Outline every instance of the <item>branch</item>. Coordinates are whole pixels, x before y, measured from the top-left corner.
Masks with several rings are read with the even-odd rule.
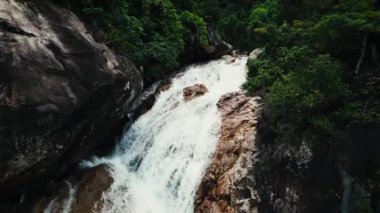
[[[368,36],[367,32],[364,36],[362,44],[362,48],[360,57],[356,66],[355,73],[357,75],[359,73],[360,67],[364,58],[365,54],[365,52],[367,45],[368,40]]]

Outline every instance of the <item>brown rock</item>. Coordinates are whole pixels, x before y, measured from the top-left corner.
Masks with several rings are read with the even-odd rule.
[[[165,92],[165,91],[169,90],[172,85],[172,81],[171,80],[167,80],[169,81],[164,82],[160,87],[159,91],[161,92]]]
[[[196,85],[184,88],[183,91],[183,95],[186,102],[192,100],[197,97],[201,96],[208,92],[208,89],[202,84],[196,84]]]
[[[254,212],[254,206],[243,209],[240,205],[240,197],[237,186],[238,182],[247,176],[252,165],[252,154],[255,150],[255,140],[257,117],[261,112],[261,106],[258,102],[258,97],[247,97],[244,93],[230,93],[223,96],[218,102],[218,106],[222,114],[222,121],[220,138],[214,158],[205,175],[203,180],[198,189],[195,204],[195,212],[226,212],[230,213],[241,212]],[[254,199],[252,197],[243,199]]]
[[[76,196],[76,199],[72,208],[72,213],[91,212],[100,212],[103,205],[102,196],[103,193],[108,190],[114,181],[109,171],[109,167],[105,165],[100,165],[88,171],[83,177],[79,184]]]
[[[100,165],[84,172],[78,182],[72,184],[67,181],[59,185],[57,191],[52,195],[48,197],[44,197],[38,200],[34,205],[32,211],[33,213],[37,213],[44,212],[44,210],[49,209],[49,212],[57,213],[64,212],[64,210],[68,210],[72,213],[95,212],[100,212],[104,204],[102,197],[103,193],[107,191],[110,187],[114,181],[109,171],[110,168],[106,165]],[[75,185],[74,187],[71,185]]]

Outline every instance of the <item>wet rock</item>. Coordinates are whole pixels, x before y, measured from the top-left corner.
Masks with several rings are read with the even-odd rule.
[[[261,111],[260,99],[257,97],[249,97],[242,93],[230,93],[223,96],[218,103],[218,107],[222,114],[221,134],[214,158],[205,175],[203,180],[198,189],[196,197],[195,210],[197,212],[256,212],[256,204],[258,199],[254,190],[248,187],[250,181],[255,181],[249,175],[253,165],[253,154],[256,150],[255,145],[255,139],[257,119]]]
[[[188,26],[191,33],[190,35],[191,41],[187,44],[191,46],[187,49],[186,53],[181,61],[182,65],[206,61],[219,58],[225,55],[230,54],[233,49],[232,45],[229,44],[222,39],[218,32],[209,25],[207,27],[207,36],[208,40],[206,44],[202,39],[201,31],[196,23],[189,23],[190,25]]]
[[[99,165],[99,166],[83,171],[79,180],[70,182],[66,181],[57,186],[57,188],[51,196],[41,198],[37,201],[35,201],[31,211],[34,213],[39,213],[48,210],[53,213],[68,212],[74,213],[91,212],[101,212],[105,202],[102,198],[102,196],[111,186],[114,181],[110,173],[110,168],[106,165]]]
[[[221,57],[223,58],[221,59],[224,59],[228,65],[229,64],[234,63],[236,61],[236,57],[231,55],[225,55]]]
[[[159,91],[160,89],[160,92],[164,92],[168,90],[169,90],[172,85],[172,81],[170,80],[171,79],[167,80],[161,84]]]
[[[109,167],[105,165],[100,165],[86,172],[79,184],[77,191],[77,193],[75,198],[75,202],[73,202],[72,211],[73,213],[88,212],[100,212],[104,204],[102,199],[102,194],[109,189],[114,181],[109,171]]]
[[[193,100],[193,99],[203,95],[208,92],[208,89],[202,84],[197,84],[192,86],[184,88],[183,91],[184,100],[186,101],[190,101]]]
[[[81,160],[90,153],[95,146],[107,140],[112,140],[113,131],[122,124],[122,120],[129,110],[134,99],[138,96],[142,89],[142,79],[140,71],[127,59],[114,53],[104,45],[96,42],[88,32],[83,23],[71,12],[55,5],[48,1],[33,1],[26,4],[12,0],[2,0],[0,4],[0,139],[0,190],[14,193],[22,190],[22,188],[32,182],[37,183],[61,174]]]
[[[227,60],[231,59],[235,56],[229,55],[224,55],[223,54],[222,59]]]
[[[130,118],[130,122],[132,122],[140,116],[144,114],[150,110],[153,106],[155,103],[157,98],[160,94],[161,93],[166,91],[169,90],[172,85],[171,77],[161,81],[159,81],[150,86],[149,88],[145,89],[143,93],[138,97],[134,103],[131,108]],[[127,123],[126,128],[130,125]]]
[[[64,182],[59,185],[54,193],[54,196],[50,197],[44,197],[35,202],[31,209],[31,212],[34,213],[48,212],[55,213],[60,213],[70,208],[68,200],[69,201],[72,197],[72,193],[74,189],[72,187],[70,182]],[[26,209],[30,209],[28,208],[23,208]],[[18,210],[21,212],[23,211]]]
[[[259,48],[254,50],[249,54],[249,59],[252,60],[256,59],[261,53],[265,51],[264,49]]]
[[[232,45],[229,44],[222,40],[220,35],[219,34],[219,33],[210,26],[208,26],[208,45],[204,46],[205,45],[201,45],[202,48],[209,58],[218,58],[231,52],[233,49]]]

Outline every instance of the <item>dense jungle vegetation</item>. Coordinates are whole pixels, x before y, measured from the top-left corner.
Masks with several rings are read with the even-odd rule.
[[[379,112],[379,60],[378,53],[379,49],[380,15],[377,2],[369,0],[355,1],[351,0],[333,1],[283,1],[270,0],[255,4],[248,19],[248,23],[253,43],[265,47],[265,52],[257,60],[249,62],[249,79],[245,86],[247,90],[254,93],[259,92],[264,95],[274,115],[271,119],[273,130],[277,135],[286,136],[298,135],[298,138],[286,137],[290,141],[298,141],[302,138],[312,141],[322,141],[338,134],[350,125],[378,120]],[[294,128],[280,128],[285,123],[289,123]],[[304,132],[302,136],[296,132]]]
[[[95,29],[101,29],[102,37],[106,43],[118,51],[126,54],[137,64],[144,67],[145,76],[160,75],[177,69],[185,60],[192,50],[194,41],[207,46],[207,26],[211,26],[219,32],[223,39],[232,44],[237,49],[249,51],[255,48],[266,48],[258,60],[249,61],[249,78],[244,87],[249,93],[262,95],[267,102],[272,132],[278,137],[291,142],[298,142],[306,138],[310,141],[327,140],[352,124],[376,121],[379,116],[380,24],[379,2],[371,0],[259,0],[255,1],[249,0],[212,0],[206,1],[194,0],[66,0],[59,2],[81,13],[84,18],[91,22]],[[286,128],[284,124],[290,124],[291,128]]]

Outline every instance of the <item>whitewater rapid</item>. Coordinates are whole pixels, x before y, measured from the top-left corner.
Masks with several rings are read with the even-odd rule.
[[[139,118],[125,133],[114,154],[110,157],[84,162],[84,166],[90,167],[105,163],[111,165],[114,182],[109,190],[103,194],[104,205],[103,212],[164,213],[185,213],[194,211],[193,203],[198,184],[199,184],[216,148],[221,122],[221,118],[216,105],[221,96],[230,92],[238,91],[246,78],[246,67],[247,57],[238,57],[234,63],[229,63],[225,60],[216,60],[205,64],[190,66],[180,75],[172,79],[171,88],[160,94],[151,110]],[[183,88],[196,84],[204,84],[208,90],[206,94],[188,102],[183,101]]]

